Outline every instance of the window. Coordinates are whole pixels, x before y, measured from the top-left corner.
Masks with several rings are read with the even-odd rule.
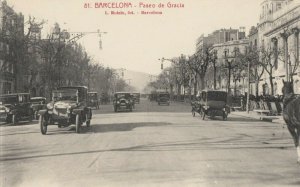
[[[23,96],[21,95],[18,96],[19,99],[18,99],[20,103],[23,102]]]
[[[0,59],[0,70],[3,70],[4,61]]]
[[[274,85],[273,91],[274,95],[278,95],[277,94],[278,87],[276,82]]]
[[[276,6],[276,10],[282,9],[281,8],[281,3],[277,3]]]

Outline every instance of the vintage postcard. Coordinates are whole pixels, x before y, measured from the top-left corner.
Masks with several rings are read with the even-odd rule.
[[[0,0],[0,187],[77,187],[88,186],[111,187],[185,187],[242,186],[277,187],[300,186],[300,69],[299,65],[300,1],[296,0],[29,0]]]

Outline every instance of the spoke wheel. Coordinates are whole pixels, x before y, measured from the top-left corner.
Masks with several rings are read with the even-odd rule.
[[[223,113],[223,119],[225,122],[228,118],[228,114],[225,110]]]
[[[205,112],[202,108],[200,111],[200,113],[201,119],[204,120],[205,118]]]
[[[88,113],[86,116],[86,126],[89,127],[90,127],[91,121],[88,117]]]
[[[192,116],[195,117],[195,112],[196,111],[192,110]]]
[[[81,123],[80,119],[80,115],[78,113],[76,116],[76,120],[75,124],[76,128],[76,133],[80,133]]]
[[[47,123],[44,117],[44,115],[40,115],[39,120],[40,129],[42,134],[45,135],[47,132]]]
[[[12,124],[15,125],[17,124],[18,120],[18,118],[16,114],[13,114],[12,117]]]

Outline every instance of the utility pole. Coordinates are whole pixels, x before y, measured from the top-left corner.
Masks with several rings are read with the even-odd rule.
[[[119,68],[121,69],[116,69],[121,71],[121,76],[123,80],[124,78],[124,71],[127,69],[123,68]]]
[[[247,84],[248,82],[247,87],[247,91],[248,89],[247,94],[246,110],[248,114],[249,113],[250,103],[249,97],[250,95],[250,60],[251,59],[247,58],[247,69],[248,79]],[[246,55],[248,55],[248,48],[246,48]]]

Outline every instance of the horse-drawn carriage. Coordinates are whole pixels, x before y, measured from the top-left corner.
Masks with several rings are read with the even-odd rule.
[[[224,119],[222,120],[227,120],[228,114],[230,113],[230,109],[227,105],[227,93],[223,91],[209,90],[204,90],[196,97],[196,101],[192,102],[192,114],[194,117],[196,113],[199,113],[202,119],[204,120],[206,116],[210,116],[208,117],[213,118],[216,116],[220,116]]]

